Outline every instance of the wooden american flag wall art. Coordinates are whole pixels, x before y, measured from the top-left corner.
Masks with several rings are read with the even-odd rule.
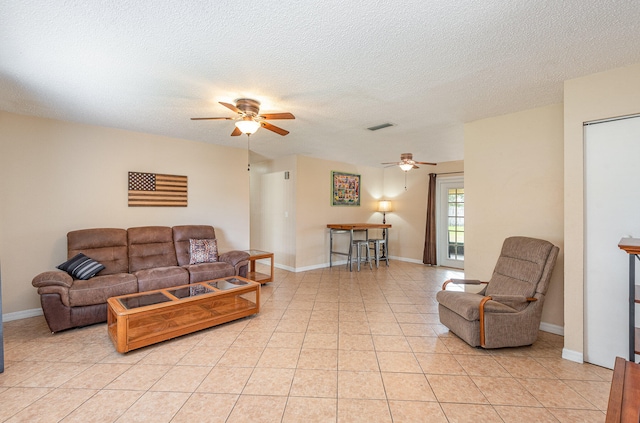
[[[128,207],[148,207],[153,206],[176,207],[187,207],[187,176],[171,175],[150,173],[134,172],[128,172]]]

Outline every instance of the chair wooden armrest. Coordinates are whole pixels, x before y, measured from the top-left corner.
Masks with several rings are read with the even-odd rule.
[[[477,285],[484,284],[488,284],[488,282],[484,282],[479,280],[473,279],[450,279],[448,280],[447,280],[443,283],[442,290],[445,290],[447,285],[450,283],[457,284]]]

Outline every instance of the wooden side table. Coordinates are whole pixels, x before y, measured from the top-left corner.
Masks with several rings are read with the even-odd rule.
[[[274,253],[264,251],[260,250],[251,249],[249,250],[245,250],[245,252],[249,253],[250,268],[248,273],[247,278],[261,284],[265,284],[273,281],[274,271]],[[255,261],[261,259],[270,259],[270,273],[269,275],[262,273],[256,272],[256,268]]]

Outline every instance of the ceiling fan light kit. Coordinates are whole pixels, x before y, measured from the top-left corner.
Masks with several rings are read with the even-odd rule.
[[[235,101],[235,105],[224,102],[219,102],[220,104],[237,113],[237,117],[217,117],[191,118],[191,120],[236,120],[234,131],[231,134],[231,136],[238,136],[242,134],[250,135],[254,133],[261,127],[283,136],[287,135],[290,132],[265,121],[267,120],[290,119],[295,119],[294,115],[288,112],[280,113],[274,113],[260,114],[260,102],[254,99],[240,98]]]
[[[260,123],[257,122],[249,117],[246,117],[241,120],[236,122],[235,125],[242,133],[249,135],[254,134],[260,127]]]
[[[426,162],[421,162],[413,160],[412,153],[402,153],[401,156],[400,161],[396,162],[386,162],[380,164],[389,165],[398,165],[403,171],[407,172],[412,169],[416,168],[416,169],[420,168],[416,164],[434,165],[438,165],[436,163]]]

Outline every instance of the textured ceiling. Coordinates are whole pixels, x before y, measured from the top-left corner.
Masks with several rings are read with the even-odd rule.
[[[509,0],[445,0],[391,1],[334,0],[314,1],[268,0],[253,2],[218,0],[179,2],[172,0],[66,1],[0,0],[0,110],[176,137],[230,146],[246,147],[246,137],[230,137],[233,121],[191,121],[189,117],[234,115],[216,102],[250,96],[262,102],[261,112],[292,112],[297,120],[272,122],[292,132],[285,138],[261,128],[250,140],[255,157],[273,158],[293,154],[373,166],[398,159],[401,153],[412,152],[416,160],[438,162],[463,159],[463,123],[562,101],[563,80],[640,62],[640,3],[636,0]],[[388,122],[396,125],[373,133],[365,128]]]

